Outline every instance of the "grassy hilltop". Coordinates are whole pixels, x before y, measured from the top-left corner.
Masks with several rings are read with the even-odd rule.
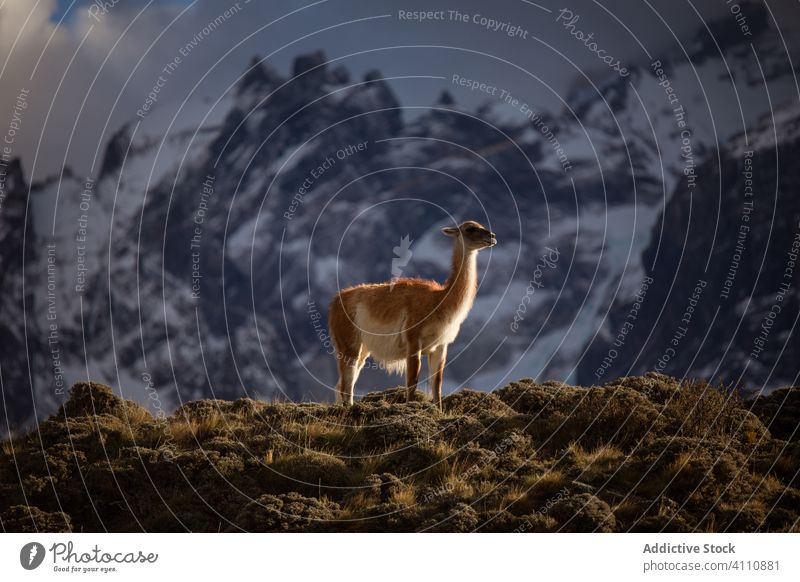
[[[332,405],[205,400],[187,403],[168,418],[155,418],[140,405],[116,397],[106,385],[79,382],[60,411],[25,438],[3,443],[0,452],[0,525],[4,531],[581,531],[800,531],[800,430],[800,388],[785,388],[746,402],[703,383],[682,383],[656,373],[586,389],[553,382],[521,380],[491,394],[465,390],[445,398],[442,414],[418,393],[418,401],[406,405],[402,389],[371,393],[350,408]]]

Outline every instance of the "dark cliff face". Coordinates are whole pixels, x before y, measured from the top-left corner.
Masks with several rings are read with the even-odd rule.
[[[23,254],[26,208],[28,190],[19,159],[14,159],[7,165],[0,163],[0,186],[0,200],[2,204],[0,218],[2,228],[0,228],[0,283],[3,289],[7,289],[20,279]],[[29,256],[33,258],[32,249],[28,249]],[[4,293],[2,297],[8,295]]]
[[[796,164],[785,162],[800,156],[800,139],[781,140],[777,145],[748,151],[741,138],[720,152],[721,166],[713,156],[697,170],[702,177],[694,191],[682,185],[674,192],[642,258],[648,275],[652,280],[638,311],[631,302],[615,307],[610,318],[610,329],[619,332],[630,322],[630,331],[606,375],[611,376],[654,369],[678,376],[704,376],[756,390],[765,385],[791,385],[797,381],[797,355],[800,351],[800,336],[795,332],[800,305],[800,269],[796,263],[800,246],[800,170]],[[612,344],[596,342],[578,371],[580,382],[594,381]],[[793,135],[795,122],[790,115],[783,126],[775,127],[776,136]]]
[[[5,173],[2,184],[0,214],[0,323],[0,376],[3,398],[0,402],[0,432],[14,430],[18,421],[31,416],[34,410],[34,404],[29,373],[37,373],[36,364],[45,365],[43,349],[45,345],[34,323],[29,321],[27,331],[23,315],[23,299],[30,306],[35,285],[31,285],[30,270],[37,258],[38,250],[31,239],[30,214],[26,230],[26,209],[29,192],[19,159],[14,159],[7,165],[0,166],[0,171]],[[28,281],[27,290],[23,285],[23,267],[28,269]],[[32,358],[29,369],[28,349]],[[27,230],[28,240],[24,239]]]

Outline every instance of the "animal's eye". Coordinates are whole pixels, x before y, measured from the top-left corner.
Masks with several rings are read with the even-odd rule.
[[[476,228],[472,226],[466,228],[466,232],[471,233],[475,232],[476,230]]]

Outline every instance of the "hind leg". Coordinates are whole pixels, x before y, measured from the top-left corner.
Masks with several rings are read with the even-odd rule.
[[[361,370],[369,354],[362,345],[358,353],[341,354],[339,358],[339,370],[340,378],[337,386],[338,390],[338,401],[345,405],[352,405],[354,401],[354,388]]]
[[[443,380],[443,372],[446,359],[447,345],[440,345],[428,354],[429,381],[432,391],[433,403],[441,410],[442,408],[442,401],[441,392]]]
[[[407,389],[407,402],[412,402],[418,382],[421,365],[421,361],[420,352],[415,352],[408,356],[406,364],[406,373],[407,379],[406,383]]]
[[[344,404],[352,404],[354,386],[360,370],[368,354],[362,343],[359,331],[355,326],[352,319],[346,312],[345,305],[348,296],[337,294],[331,302],[329,314],[329,330],[335,346],[339,379],[337,386],[337,401]]]
[[[336,353],[339,380],[336,385],[336,403],[344,403],[345,399],[343,390],[346,381],[349,382],[352,375],[351,367],[348,363],[348,356],[340,352]]]

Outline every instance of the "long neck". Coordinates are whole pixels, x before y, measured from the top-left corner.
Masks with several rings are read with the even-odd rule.
[[[457,311],[463,307],[470,308],[477,292],[477,267],[476,263],[477,251],[465,249],[461,240],[455,239],[453,247],[452,265],[450,275],[444,285],[445,297],[443,301],[445,308]]]

